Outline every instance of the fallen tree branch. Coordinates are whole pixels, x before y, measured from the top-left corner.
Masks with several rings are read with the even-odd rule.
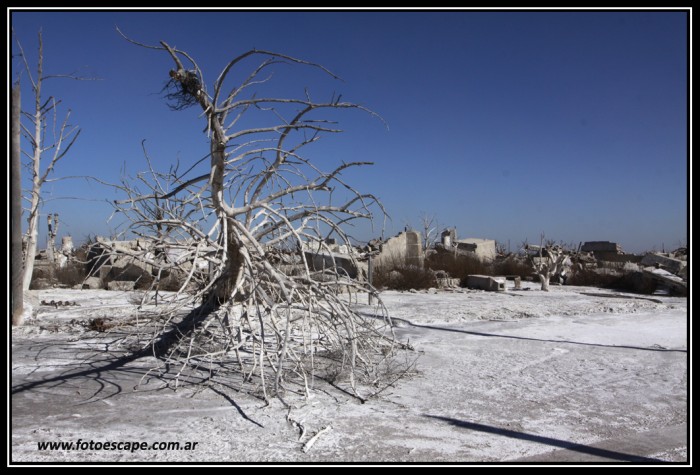
[[[323,428],[310,439],[306,442],[302,450],[306,454],[316,442],[323,433],[330,431],[332,427],[330,425],[328,426]]]
[[[298,440],[299,441],[301,441],[306,433],[306,429],[304,425],[304,421],[297,421],[291,417],[291,410],[292,408],[290,406],[287,417],[287,421],[293,426],[299,430],[300,434]]]

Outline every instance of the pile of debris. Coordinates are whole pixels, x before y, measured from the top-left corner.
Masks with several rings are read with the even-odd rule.
[[[669,253],[648,253],[641,259],[642,272],[646,275],[654,279],[660,286],[661,291],[667,290],[687,294],[687,248],[683,247]]]

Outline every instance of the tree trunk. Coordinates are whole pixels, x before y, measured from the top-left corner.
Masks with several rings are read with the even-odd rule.
[[[28,290],[31,283],[37,247],[38,235],[39,206],[41,185],[41,171],[40,167],[43,143],[42,132],[42,125],[43,121],[42,114],[41,92],[43,77],[43,45],[40,34],[39,39],[39,57],[37,71],[37,79],[36,86],[34,90],[35,100],[35,111],[33,119],[35,129],[33,138],[32,177],[32,193],[30,202],[28,235],[24,266],[24,276],[23,289]]]
[[[210,145],[211,151],[211,169],[209,182],[214,206],[223,221],[221,230],[225,230],[226,242],[226,257],[223,264],[224,270],[218,281],[213,287],[214,305],[220,305],[227,301],[231,298],[232,292],[242,277],[243,265],[243,258],[241,254],[241,244],[237,238],[238,234],[231,220],[236,218],[227,216],[223,196],[226,152],[225,147],[226,137],[217,115],[209,113],[213,134]],[[204,111],[211,110],[211,106],[206,96],[202,95],[199,100]]]
[[[228,218],[224,218],[225,222],[227,239],[226,256],[225,262],[223,263],[224,271],[213,288],[214,304],[218,306],[230,300],[234,289],[242,277],[244,260],[241,254],[240,245],[231,233],[233,232],[233,226]]]
[[[30,208],[30,215],[28,221],[27,244],[25,253],[23,289],[28,290],[31,282],[36,254],[38,237],[39,203],[39,193],[33,190],[32,194]]]
[[[539,274],[539,278],[541,283],[541,290],[544,291],[549,291],[550,276],[549,272],[545,274]]]
[[[20,118],[21,110],[19,85],[12,88],[11,121],[11,239],[11,276],[12,326],[23,325],[23,271],[22,248],[21,217],[21,170],[20,147]]]

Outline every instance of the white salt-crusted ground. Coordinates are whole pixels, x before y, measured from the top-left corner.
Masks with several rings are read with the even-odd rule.
[[[322,383],[313,399],[292,409],[290,416],[304,424],[308,432],[300,442],[298,430],[286,420],[287,412],[278,401],[268,406],[246,393],[160,389],[140,379],[155,362],[146,357],[112,368],[115,334],[88,331],[85,324],[94,317],[125,318],[134,315],[136,298],[127,292],[50,290],[36,292],[32,300],[34,315],[24,327],[11,330],[11,462],[81,462],[337,462],[591,462],[687,462],[687,300],[683,298],[632,295],[581,287],[554,287],[548,294],[527,283],[528,290],[489,293],[480,291],[382,293],[400,338],[416,347],[418,373],[364,404]],[[73,441],[198,442],[195,451],[118,451],[38,450],[37,441]],[[301,449],[311,435],[330,425],[306,454]],[[40,305],[51,300],[75,302],[72,306]]]

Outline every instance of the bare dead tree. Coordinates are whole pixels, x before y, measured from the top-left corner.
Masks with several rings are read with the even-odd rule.
[[[569,254],[564,248],[549,241],[545,242],[544,237],[544,233],[541,236],[541,242],[540,246],[525,244],[523,248],[526,252],[530,264],[540,280],[541,284],[541,290],[548,291],[551,278],[561,274],[567,260]]]
[[[45,75],[43,68],[43,42],[41,30],[38,34],[38,53],[36,71],[34,75],[20,42],[16,42],[33,92],[34,106],[32,112],[22,111],[26,122],[21,124],[22,133],[29,145],[29,151],[23,150],[32,181],[32,185],[26,198],[29,202],[28,211],[23,287],[27,291],[31,282],[37,247],[42,188],[54,170],[57,163],[64,158],[79,136],[81,130],[69,123],[71,113],[69,109],[63,119],[59,121],[58,106],[61,102],[54,97],[44,98],[42,89],[45,81],[54,78],[65,78],[80,79],[71,75]]]
[[[426,251],[435,240],[437,236],[437,233],[439,226],[436,215],[427,213],[422,213],[420,217],[421,226],[423,241],[423,250]]]
[[[20,87],[17,83],[12,89],[11,104],[11,194],[10,202],[11,208],[11,272],[12,326],[23,325],[23,278],[21,216],[21,173],[20,118],[21,114],[20,93]]]
[[[326,101],[315,101],[307,90],[302,98],[272,97],[255,94],[256,88],[269,82],[273,66],[282,64],[306,67],[336,78],[323,66],[270,51],[252,50],[231,59],[210,86],[192,56],[163,42],[156,46],[143,45],[123,36],[134,44],[166,53],[173,62],[164,94],[172,110],[199,108],[209,143],[208,165],[203,159],[180,169],[179,163],[162,172],[155,170],[146,152],[147,171],[119,185],[127,197],[115,203],[120,213],[130,219],[131,231],[149,245],[134,256],[152,265],[157,275],[152,290],[157,291],[161,275],[178,271],[184,278],[180,290],[160,298],[159,317],[165,322],[152,339],[153,348],[168,362],[180,362],[183,368],[235,368],[245,382],[256,383],[263,399],[290,393],[309,395],[316,377],[346,384],[359,398],[358,382],[379,384],[378,367],[398,348],[385,307],[377,297],[374,318],[361,315],[351,303],[356,292],[377,293],[368,284],[352,279],[338,267],[315,273],[301,248],[327,249],[326,238],[333,234],[350,247],[351,243],[344,227],[359,219],[372,219],[374,210],[384,211],[374,195],[362,193],[343,181],[341,175],[346,169],[370,164],[366,162],[341,163],[330,171],[322,171],[304,155],[305,149],[325,135],[341,132],[335,123],[319,116],[317,112],[350,109],[372,112],[334,96]],[[295,255],[301,264],[295,266],[284,265],[283,255]],[[178,319],[191,306],[186,329]],[[177,336],[165,342],[164,334]]]
[[[519,247],[520,251],[518,252],[525,252],[525,250],[529,248],[529,243],[527,238],[524,239],[524,240],[520,242]]]
[[[496,241],[495,245],[496,249],[496,254],[499,255],[504,256],[508,254],[506,245],[502,242]]]

